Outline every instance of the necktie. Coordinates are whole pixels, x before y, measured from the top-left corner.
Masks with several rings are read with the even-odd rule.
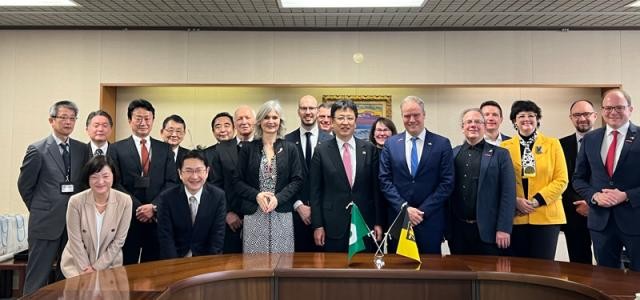
[[[344,167],[349,183],[350,186],[354,185],[353,184],[352,172],[351,155],[349,149],[349,144],[345,143],[343,145],[343,149],[342,158]]]
[[[612,131],[613,138],[608,150],[606,158],[605,167],[610,178],[613,174],[615,156],[616,152],[618,130],[613,130],[615,131]]]
[[[417,146],[416,142],[418,138],[416,137],[412,137],[411,139],[412,143],[411,156],[411,174],[414,178],[416,175],[417,169],[419,161],[418,160],[418,153]]]
[[[190,206],[192,224],[194,223],[196,218],[198,206],[197,205],[197,201],[196,197],[192,196],[190,196],[189,199],[189,208]]]
[[[581,144],[583,138],[579,138],[581,139],[578,139],[577,152],[581,151],[580,150]]]
[[[69,180],[70,176],[70,170],[71,166],[70,161],[70,154],[68,150],[68,144],[64,143],[60,143],[60,147],[61,147],[63,151],[62,152],[63,161],[65,169],[65,175],[67,176],[67,180]]]
[[[305,153],[305,161],[308,169],[310,166],[312,154],[311,139],[310,141],[311,136],[311,132],[306,132],[305,134],[306,138]]]
[[[147,141],[145,139],[141,139],[140,143],[141,145],[141,164],[143,168],[143,176],[147,176],[148,175],[149,167],[149,152],[147,147],[146,146]]]
[[[104,155],[104,151],[103,153],[102,149],[96,149],[94,157],[95,156]]]

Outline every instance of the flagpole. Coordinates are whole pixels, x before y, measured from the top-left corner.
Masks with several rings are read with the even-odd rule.
[[[391,230],[399,218],[402,213],[405,206],[409,206],[407,202],[404,202],[401,206],[398,214],[395,218],[391,225],[388,228],[387,232],[384,233],[384,236],[382,241],[381,242],[384,246],[386,250],[388,242],[388,238],[390,230]],[[377,249],[376,254],[380,253],[387,254],[387,251],[383,251],[379,247],[376,242],[376,246],[378,246],[378,251]]]
[[[366,223],[365,221],[364,224],[366,226],[368,234],[367,235],[372,238],[375,244],[379,251],[380,247],[378,244],[374,235],[375,235],[374,231],[371,230]],[[355,204],[352,200],[345,208],[346,209],[347,209],[351,206]],[[376,254],[378,253],[377,251]]]

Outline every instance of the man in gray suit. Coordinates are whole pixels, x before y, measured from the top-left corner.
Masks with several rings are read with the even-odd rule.
[[[72,101],[58,101],[49,110],[49,120],[53,133],[47,137],[28,146],[21,168],[17,184],[19,192],[30,213],[28,229],[29,258],[27,265],[24,295],[32,293],[48,283],[49,275],[54,258],[58,260],[58,270],[60,265],[59,261],[60,255],[66,243],[65,217],[68,199],[73,194],[81,191],[80,171],[89,157],[88,147],[82,143],[69,137],[73,131],[78,114],[78,107]],[[56,274],[59,280],[62,274],[57,270]]]

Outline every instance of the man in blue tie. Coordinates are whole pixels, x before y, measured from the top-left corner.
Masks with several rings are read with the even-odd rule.
[[[380,156],[380,170],[379,174],[381,189],[390,204],[390,215],[393,220],[404,202],[408,203],[407,213],[412,224],[420,253],[427,253],[440,254],[445,224],[445,215],[444,204],[453,191],[453,159],[450,141],[446,138],[429,131],[424,126],[425,111],[423,100],[415,96],[408,96],[402,102],[400,107],[404,125],[406,131],[391,137],[387,140]]]

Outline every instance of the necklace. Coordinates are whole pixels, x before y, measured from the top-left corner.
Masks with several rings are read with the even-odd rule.
[[[106,207],[108,203],[108,202],[103,203],[105,204],[100,204],[96,202],[95,205],[98,207]]]

